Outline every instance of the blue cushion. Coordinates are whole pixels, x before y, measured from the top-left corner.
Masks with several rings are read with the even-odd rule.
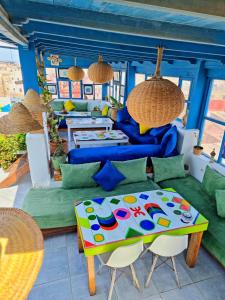
[[[127,107],[125,107],[121,109],[117,112],[117,122],[124,122],[129,121],[131,117],[128,112]]]
[[[110,146],[104,147],[88,148],[72,149],[68,154],[68,162],[72,164],[79,164],[84,163],[101,161],[103,163],[108,160],[119,161],[128,160],[146,157],[150,157],[154,156],[157,157],[161,157],[161,145],[129,145],[127,146]]]
[[[162,151],[162,155],[163,157],[167,157],[172,156],[177,154],[177,150],[176,148],[178,136],[177,128],[176,126],[172,126],[166,133],[163,137],[162,140],[161,145]]]
[[[95,182],[101,186],[103,190],[108,191],[112,191],[119,183],[125,179],[127,178],[114,166],[112,164],[108,159],[107,161],[101,170],[98,172],[92,177],[95,181]]]
[[[139,129],[139,125],[131,116],[130,121],[130,123],[135,126],[138,127],[138,131]]]
[[[171,124],[169,124],[156,128],[152,128],[149,133],[150,135],[159,138],[157,139],[161,139],[163,136],[172,126]]]

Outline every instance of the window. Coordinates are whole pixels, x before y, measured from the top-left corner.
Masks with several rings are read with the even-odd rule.
[[[79,98],[80,100],[81,96],[81,86],[80,81],[76,81],[78,82],[71,82],[72,92],[72,98]]]
[[[101,100],[102,98],[102,85],[97,85],[97,83],[94,87],[95,100]]]
[[[59,92],[60,98],[69,98],[70,96],[69,85],[69,81],[58,81]]]
[[[135,86],[144,81],[145,81],[145,74],[137,73],[135,75]]]
[[[209,93],[210,93],[209,98],[203,120],[201,132],[202,142],[203,150],[205,154],[210,155],[210,152],[215,148],[217,162],[225,164],[225,145],[224,147],[225,141],[225,80],[212,80],[210,84]]]
[[[46,68],[46,82],[49,84],[56,84],[56,69],[54,68]]]
[[[183,93],[185,98],[185,102],[183,111],[182,112],[179,116],[178,119],[182,119],[186,113],[189,107],[190,101],[190,94],[191,84],[191,80],[180,80],[180,87]]]

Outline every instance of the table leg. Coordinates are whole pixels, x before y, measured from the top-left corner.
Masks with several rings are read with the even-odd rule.
[[[88,275],[89,292],[91,296],[95,295],[96,293],[96,286],[95,273],[94,256],[88,256],[86,257],[87,261]]]
[[[187,251],[186,260],[187,265],[190,267],[194,267],[196,263],[200,246],[201,245],[202,235],[203,237],[203,232],[198,232],[196,233],[192,233],[190,237],[189,243]]]
[[[68,142],[72,141],[71,140],[71,130],[68,124]]]
[[[82,242],[81,237],[79,226],[77,226],[77,235],[78,249],[79,253],[83,253],[83,246]]]

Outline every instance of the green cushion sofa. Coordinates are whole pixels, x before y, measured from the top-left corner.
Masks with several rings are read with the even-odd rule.
[[[191,176],[186,176],[185,178],[173,179],[166,180],[159,183],[161,188],[173,188],[180,194],[189,202],[201,213],[208,219],[209,223],[208,230],[203,234],[203,238],[202,242],[205,248],[225,267],[225,218],[222,218],[217,215],[216,203],[214,199],[211,199],[208,195],[202,188],[201,183]]]
[[[146,181],[140,182],[123,185],[119,185],[116,189],[110,192],[105,191],[100,187],[94,187],[74,189],[53,188],[37,189],[32,188],[25,197],[23,205],[23,210],[30,214],[36,221],[41,229],[60,228],[64,227],[68,227],[76,225],[76,222],[74,210],[74,202],[81,201],[97,197],[104,197],[138,192],[152,190],[161,188],[155,183],[149,179]]]

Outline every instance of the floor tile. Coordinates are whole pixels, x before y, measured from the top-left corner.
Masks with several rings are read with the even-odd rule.
[[[45,251],[44,261],[40,272],[36,281],[35,285],[43,284],[44,283],[48,283],[48,282],[62,279],[69,278],[69,268],[67,250],[64,246],[64,248],[49,249],[48,251]]]
[[[224,271],[224,275],[217,276],[213,278],[212,278],[196,283],[196,285],[200,290],[206,300],[224,300],[225,298],[225,273]]]
[[[139,260],[134,263],[134,265],[141,287],[141,291],[140,291],[133,285],[131,271],[130,273],[130,268],[124,268],[123,271],[122,275],[117,279],[116,284],[116,292],[119,298],[119,299],[128,300],[139,300],[145,298],[149,298],[149,297],[154,295],[158,295],[158,292],[153,282],[151,282],[149,287],[148,288],[144,288],[144,284],[146,279],[147,274],[147,270],[143,261]],[[120,273],[119,271],[118,276]]]
[[[187,272],[193,282],[197,282],[206,279],[211,278],[215,276],[224,274],[224,271],[220,264],[211,256],[208,253],[204,248],[200,248],[200,249],[196,265],[194,268],[190,268],[187,266],[185,261],[183,255],[179,255],[178,257],[179,263],[186,267],[187,267]]]
[[[77,233],[75,232],[71,233],[69,233],[65,235],[66,237],[66,243],[67,247],[72,247],[70,246],[75,247],[77,248]]]
[[[77,249],[77,247],[67,247],[68,256],[69,262],[69,266],[70,274],[71,276],[78,275],[86,274],[87,270],[86,263],[86,259],[84,255],[85,254],[80,254]]]
[[[87,276],[86,274],[79,276],[72,276],[71,279],[71,283],[73,296],[73,300],[105,300],[107,299],[110,285],[111,279],[109,272],[105,269],[101,274],[97,274],[96,277],[96,295],[94,296],[90,296],[89,293],[88,287]],[[118,300],[116,293],[114,288],[112,299],[113,300]]]
[[[204,298],[195,284],[191,284],[183,287],[180,289],[175,289],[162,293],[161,294],[162,299],[165,300],[204,300]],[[212,298],[215,300],[217,299]]]
[[[57,236],[49,237],[44,240],[44,243],[45,251],[48,251],[50,249],[54,249],[64,247],[66,247],[66,235],[59,235]]]
[[[40,285],[33,288],[28,298],[28,300],[72,300],[72,292],[71,288],[70,279],[68,278],[66,279],[60,280],[45,284]]]

